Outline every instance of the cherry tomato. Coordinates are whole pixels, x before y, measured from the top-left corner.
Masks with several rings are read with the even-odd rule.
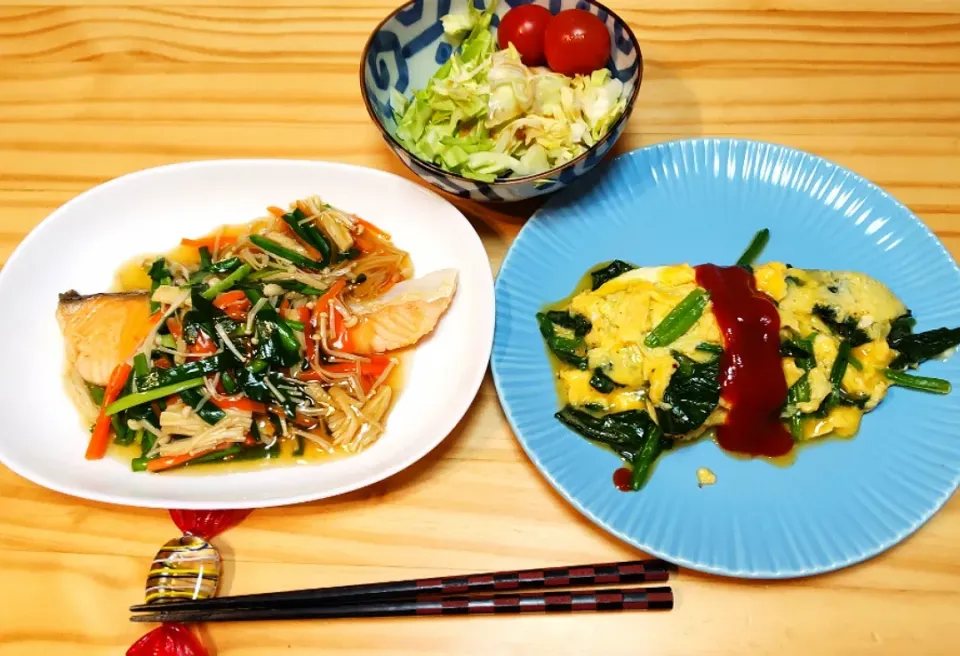
[[[547,25],[553,18],[552,14],[543,6],[529,4],[515,7],[508,11],[501,20],[498,29],[498,44],[500,49],[506,49],[511,42],[519,53],[524,64],[528,66],[543,65],[546,61],[544,54],[544,37]]]
[[[554,71],[566,75],[587,74],[605,67],[610,55],[610,35],[604,22],[586,10],[571,9],[558,13],[547,25],[544,41],[546,59],[550,68]]]

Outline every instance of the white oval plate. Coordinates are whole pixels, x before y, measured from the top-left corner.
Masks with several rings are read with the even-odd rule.
[[[473,400],[484,375],[491,350],[494,324],[493,280],[488,258],[479,238],[465,217],[446,200],[400,177],[372,169],[333,163],[278,160],[230,160],[178,164],[146,170],[118,178],[84,193],[55,211],[22,242],[0,274],[0,344],[4,344],[0,383],[0,409],[5,421],[0,437],[0,461],[21,476],[50,489],[91,500],[144,507],[220,509],[285,505],[329,497],[370,485],[404,469],[428,453],[455,427]],[[85,295],[109,289],[118,266],[135,255],[168,251],[184,236],[200,236],[223,224],[247,222],[263,215],[268,205],[282,205],[313,193],[390,231],[396,244],[411,254],[417,276],[450,266],[459,270],[459,287],[453,303],[435,331],[406,360],[404,386],[380,440],[361,454],[327,463],[208,475],[168,476],[131,472],[127,464],[110,458],[92,462],[83,459],[88,436],[62,382],[63,345],[55,315],[59,293],[74,289]]]

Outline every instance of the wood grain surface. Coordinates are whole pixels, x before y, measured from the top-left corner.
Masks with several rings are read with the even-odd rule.
[[[151,166],[187,160],[233,157],[285,157],[352,162],[409,176],[368,120],[357,83],[359,53],[372,27],[396,5],[395,0],[221,0],[118,6],[112,0],[77,1],[23,0],[0,6],[0,264],[39,221],[69,198],[112,177]],[[676,138],[704,135],[749,136],[781,142],[826,156],[872,179],[910,206],[940,235],[955,256],[960,252],[960,0],[608,0],[629,21],[643,44],[646,72],[640,98],[618,151]],[[917,536],[866,564],[814,579],[775,583],[732,582],[684,571],[675,584],[679,606],[669,614],[365,620],[204,627],[202,633],[212,652],[224,656],[306,654],[955,654],[960,633],[960,501],[953,499]],[[382,483],[335,500],[258,512],[218,541],[227,561],[225,592],[238,593],[506,568],[635,558],[638,554],[585,521],[548,487],[522,453],[507,426],[488,377],[471,411],[442,446],[414,467]],[[127,622],[126,606],[139,600],[151,556],[176,531],[165,513],[87,503],[44,490],[0,468],[0,655],[120,655],[144,630]],[[497,208],[457,201],[484,240],[494,269],[536,202]]]

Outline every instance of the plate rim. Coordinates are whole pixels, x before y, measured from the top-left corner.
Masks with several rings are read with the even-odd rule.
[[[241,499],[211,503],[179,501],[166,504],[160,497],[133,500],[125,496],[91,490],[83,490],[61,483],[17,462],[11,462],[0,448],[0,464],[30,483],[74,498],[127,507],[166,509],[172,507],[201,510],[265,508],[289,506],[336,497],[365,488],[388,479],[416,464],[446,440],[467,414],[475,401],[489,365],[495,330],[496,303],[495,282],[488,255],[479,235],[467,217],[451,202],[439,194],[402,176],[375,168],[335,161],[282,158],[216,158],[169,163],[125,173],[82,191],[54,209],[35,225],[17,245],[0,270],[0,291],[4,286],[11,264],[22,258],[29,245],[59,217],[83,199],[98,195],[130,180],[156,174],[169,169],[189,169],[224,166],[296,166],[340,169],[389,178],[416,192],[439,199],[462,220],[470,235],[467,239],[484,254],[487,263],[481,281],[480,293],[486,306],[479,314],[485,318],[483,328],[484,340],[476,345],[483,356],[468,383],[463,407],[450,414],[451,419],[442,425],[436,440],[425,441],[420,448],[411,450],[408,455],[373,475],[323,491],[246,501]],[[233,472],[240,475],[248,472]]]
[[[886,551],[911,536],[933,517],[956,492],[960,484],[960,473],[954,478],[951,490],[936,501],[927,512],[891,538],[848,558],[836,560],[828,564],[801,568],[782,568],[775,570],[738,570],[731,567],[718,566],[678,556],[656,548],[613,527],[563,487],[545,465],[518,428],[512,408],[505,400],[497,352],[497,340],[500,324],[497,320],[494,336],[494,347],[491,354],[491,371],[499,402],[513,434],[532,463],[557,494],[595,525],[616,538],[650,555],[699,572],[732,578],[760,580],[779,580],[803,578],[831,572],[864,562]],[[907,220],[920,227],[926,240],[933,242],[939,250],[953,265],[954,272],[960,275],[960,265],[933,231],[907,206],[886,190],[862,175],[828,158],[784,144],[760,140],[734,137],[696,137],[659,142],[623,153],[599,166],[592,175],[603,175],[616,161],[663,149],[681,148],[685,145],[694,147],[709,144],[727,144],[732,147],[741,146],[774,148],[785,154],[804,156],[828,164],[837,171],[849,175],[873,193],[880,195],[906,214]],[[494,288],[499,298],[503,271],[508,269],[515,254],[515,245],[521,242],[533,221],[572,194],[569,188],[548,199],[523,225],[505,254],[497,273]]]

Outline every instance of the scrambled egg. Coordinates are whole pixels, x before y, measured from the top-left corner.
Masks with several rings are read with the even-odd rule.
[[[815,360],[805,362],[795,357],[783,357],[782,364],[788,388],[805,376],[810,398],[785,406],[783,414],[785,422],[791,415],[814,415],[799,420],[795,439],[811,439],[829,434],[849,437],[857,431],[862,414],[876,407],[890,386],[883,372],[897,354],[886,343],[892,321],[908,311],[884,284],[860,273],[802,270],[774,262],[754,267],[755,285],[778,305],[782,340],[809,340]],[[678,365],[674,351],[700,363],[717,357],[702,345],[723,346],[722,335],[709,303],[700,318],[689,330],[667,347],[649,348],[643,341],[680,301],[697,288],[694,268],[689,265],[637,268],[606,282],[596,290],[580,292],[558,309],[589,319],[592,329],[584,336],[588,366],[585,371],[562,363],[557,371],[561,393],[567,403],[605,413],[647,409],[654,418],[656,407],[663,407],[664,394]],[[834,389],[829,378],[843,340],[855,344],[840,386],[849,403],[819,410]],[[723,401],[698,430],[675,438],[692,438],[723,422],[726,412]],[[617,386],[605,394],[590,384],[595,370],[600,370]]]
[[[699,467],[696,472],[699,487],[714,485],[717,480],[716,476],[710,469],[703,467]]]

